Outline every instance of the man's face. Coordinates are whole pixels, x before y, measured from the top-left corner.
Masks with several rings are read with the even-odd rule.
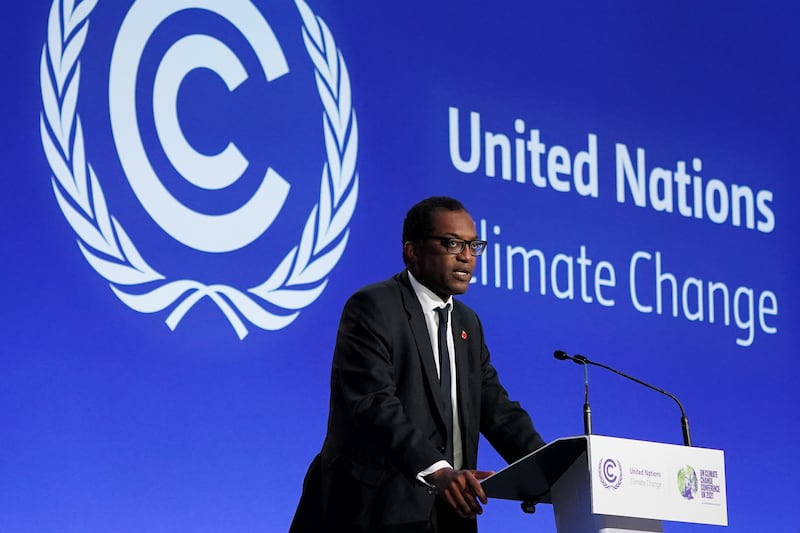
[[[470,283],[476,259],[466,245],[459,255],[449,254],[440,239],[424,239],[418,243],[407,244],[412,263],[410,270],[416,279],[445,301],[451,295],[465,293]],[[452,211],[445,209],[439,209],[433,214],[431,235],[446,237],[452,237],[469,241],[477,239],[476,227],[470,215],[464,211]]]

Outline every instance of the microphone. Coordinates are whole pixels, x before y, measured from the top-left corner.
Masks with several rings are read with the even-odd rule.
[[[588,367],[585,360],[578,359],[579,356],[573,357],[570,356],[561,350],[556,350],[554,353],[554,357],[560,360],[572,360],[574,363],[582,365],[584,370],[584,383],[585,397],[583,409],[583,414],[584,430],[586,435],[592,435],[591,416],[591,408],[589,402]]]
[[[603,368],[623,377],[656,391],[669,397],[676,402],[681,412],[681,423],[683,439],[683,445],[692,447],[689,427],[689,423],[683,406],[676,396],[666,391],[613,368],[603,364],[589,360],[586,356],[576,354],[572,357],[561,350],[554,351],[554,357],[560,360],[571,360],[577,364],[588,365],[593,365]],[[588,383],[587,385],[587,403],[588,401]]]

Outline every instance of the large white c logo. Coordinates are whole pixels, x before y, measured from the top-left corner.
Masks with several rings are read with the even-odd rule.
[[[190,247],[207,252],[229,252],[250,244],[268,228],[277,216],[286,199],[290,185],[270,167],[254,194],[242,207],[223,215],[204,215],[183,205],[164,187],[149,161],[139,132],[135,93],[138,70],[144,48],[152,32],[170,15],[186,9],[203,9],[220,15],[240,30],[253,48],[266,77],[270,81],[288,73],[289,69],[279,44],[270,26],[253,4],[245,0],[228,0],[221,2],[210,0],[137,0],[133,5],[122,23],[112,55],[109,86],[109,98],[111,125],[121,164],[135,194],[149,215],[171,236]],[[181,83],[188,73],[197,68],[206,68],[217,73],[231,92],[247,78],[247,73],[235,54],[224,44],[210,36],[192,35],[181,39],[168,50],[158,68],[153,88],[153,109],[158,137],[171,163],[187,181],[203,189],[218,190],[233,184],[246,170],[249,163],[232,142],[217,155],[205,155],[194,150],[184,136],[177,117],[177,94]]]

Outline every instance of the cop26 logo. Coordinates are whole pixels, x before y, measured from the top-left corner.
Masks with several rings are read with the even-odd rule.
[[[321,295],[348,242],[349,225],[358,197],[357,153],[358,131],[346,65],[327,26],[303,0],[295,0],[302,24],[298,31],[313,66],[306,78],[315,80],[323,117],[324,154],[318,202],[311,208],[302,230],[298,227],[296,245],[278,253],[283,255],[276,268],[261,276],[261,283],[248,287],[163,275],[152,265],[158,260],[145,258],[104,196],[102,177],[91,162],[90,132],[84,130],[78,105],[81,76],[81,57],[97,0],[54,0],[49,13],[47,37],[42,50],[40,70],[42,105],[40,123],[42,146],[52,171],[51,183],[57,203],[75,234],[83,256],[123,303],[142,314],[170,310],[165,322],[173,331],[197,302],[207,296],[218,306],[241,340],[248,334],[248,323],[265,330],[282,330]],[[206,214],[184,204],[162,183],[142,140],[139,126],[140,106],[150,105],[158,141],[171,166],[192,186],[214,192],[233,185],[249,166],[248,160],[233,141],[217,154],[199,153],[186,136],[177,112],[179,89],[185,78],[197,69],[209,69],[233,92],[249,75],[236,53],[217,37],[201,33],[186,35],[170,45],[154,71],[151,101],[137,97],[136,90],[143,50],[151,37],[168,17],[186,10],[202,10],[222,18],[238,30],[250,46],[268,82],[289,74],[289,66],[272,27],[252,2],[245,0],[137,0],[132,4],[117,33],[110,63],[108,90],[110,125],[118,158],[131,189],[148,216],[173,239],[191,249],[212,254],[224,254],[246,247],[262,236],[279,215],[290,191],[290,182],[270,166],[250,198],[239,207],[223,214]]]

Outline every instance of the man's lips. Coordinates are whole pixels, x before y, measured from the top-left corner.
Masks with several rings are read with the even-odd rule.
[[[470,270],[462,269],[458,269],[453,271],[454,276],[460,279],[465,280],[470,280],[472,276],[472,271]]]

